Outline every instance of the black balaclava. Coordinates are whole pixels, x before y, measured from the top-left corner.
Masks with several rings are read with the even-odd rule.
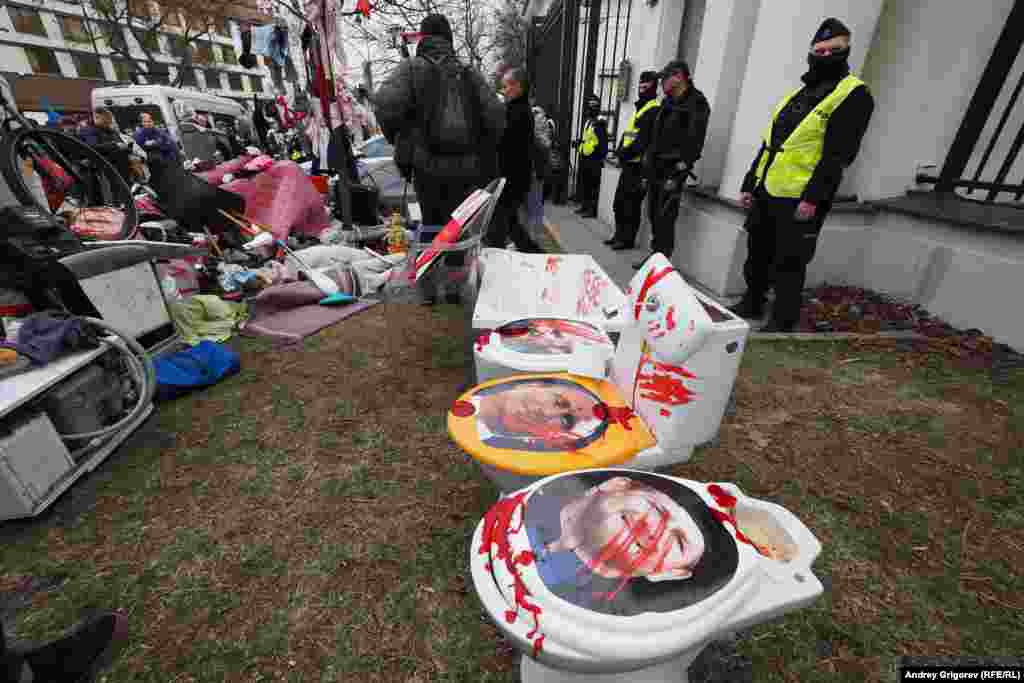
[[[420,32],[425,36],[437,36],[446,40],[450,43],[453,43],[453,33],[449,21],[444,15],[438,14],[431,14],[423,19],[420,26]]]
[[[584,101],[584,116],[588,118],[597,118],[600,112],[600,99],[595,95],[591,94],[586,97]]]
[[[849,72],[848,58],[850,52],[848,48],[841,51],[837,51],[827,56],[819,56],[809,52],[807,60],[810,69],[802,79],[809,84],[832,80],[839,80]],[[811,41],[811,45],[840,36],[851,36],[850,30],[839,20],[835,18],[827,18],[821,25]]]
[[[645,71],[641,73],[639,81],[642,84],[651,83],[655,86],[646,93],[638,93],[638,102],[643,104],[657,97],[658,93],[657,87],[659,79],[658,71]]]

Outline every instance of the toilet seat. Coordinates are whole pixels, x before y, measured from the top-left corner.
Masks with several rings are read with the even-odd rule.
[[[549,477],[499,501],[480,524],[474,534],[471,563],[474,584],[487,611],[520,649],[551,668],[584,673],[625,673],[679,658],[682,653],[701,647],[716,636],[813,602],[823,588],[809,570],[821,547],[802,523],[781,507],[747,498],[733,485],[701,483],[632,470],[610,469],[580,471]],[[651,490],[670,497],[686,513],[672,512],[670,526],[688,514],[705,536],[705,548],[690,577],[650,581],[646,576],[629,578],[623,589],[604,606],[602,597],[578,588],[610,580],[578,560],[583,569],[574,575],[564,567],[557,569],[544,564],[564,561],[565,557],[541,556],[545,536],[549,539],[552,510],[558,510],[562,530],[576,523],[565,512],[599,487],[622,481],[629,480],[625,495],[648,497],[658,511],[672,506]],[[793,551],[786,562],[769,559],[733,524],[740,509],[771,513]],[[632,602],[629,616],[607,613],[616,609],[615,601]],[[696,590],[696,582],[712,580],[708,591]],[[579,547],[569,553],[582,557]]]
[[[478,336],[474,350],[478,379],[482,382],[512,374],[569,372],[604,379],[616,348],[605,331],[597,326],[583,321],[565,318],[539,317],[513,320]]]
[[[657,444],[654,435],[621,397],[616,387],[609,382],[562,373],[541,373],[502,378],[483,383],[462,394],[454,403],[448,413],[448,430],[456,444],[483,465],[513,474],[537,477],[573,470],[601,467],[624,463],[640,452]]]

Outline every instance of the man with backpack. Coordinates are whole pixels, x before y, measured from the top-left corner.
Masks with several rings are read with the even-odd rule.
[[[503,107],[483,75],[460,62],[454,52],[452,31],[447,18],[439,14],[431,14],[422,21],[420,29],[422,36],[414,57],[398,64],[373,98],[377,120],[386,138],[395,147],[394,160],[404,178],[413,182],[425,225],[445,225],[452,213],[470,193],[496,176],[495,155],[505,124]]]

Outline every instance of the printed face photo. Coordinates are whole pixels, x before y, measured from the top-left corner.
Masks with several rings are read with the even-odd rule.
[[[603,613],[626,616],[683,609],[713,594],[733,576],[739,560],[735,541],[698,495],[683,485],[652,474],[622,470],[607,470],[569,475],[548,483],[530,497],[526,512],[526,526],[541,578],[551,592],[575,605]]]
[[[546,378],[538,380],[514,380],[486,388],[476,393],[473,398],[477,405],[476,417],[478,433],[484,443],[497,447],[536,451],[558,451],[574,448],[581,448],[603,434],[607,427],[606,420],[597,417],[596,407],[602,403],[598,397],[580,385],[564,379]]]
[[[541,318],[518,321],[504,325],[498,331],[501,337],[502,346],[518,353],[548,355],[571,354],[578,343],[596,346],[611,346],[609,340],[596,328],[590,325],[574,321],[550,318]]]

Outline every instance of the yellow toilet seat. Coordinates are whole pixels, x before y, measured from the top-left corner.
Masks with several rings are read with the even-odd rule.
[[[640,452],[656,445],[656,439],[640,417],[634,413],[611,382],[562,373],[541,373],[500,378],[483,383],[464,393],[455,401],[448,413],[449,433],[458,446],[480,462],[510,473],[531,476],[545,476],[573,470],[606,467],[624,463]]]

